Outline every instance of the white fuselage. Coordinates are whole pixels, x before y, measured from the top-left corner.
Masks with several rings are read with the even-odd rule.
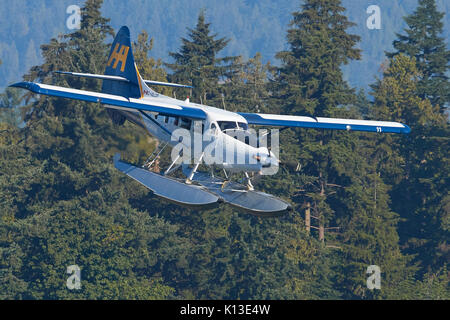
[[[181,144],[183,148],[191,148],[192,162],[196,163],[200,160],[209,165],[214,165],[233,172],[259,172],[264,168],[272,166],[278,166],[278,160],[273,153],[269,151],[267,147],[258,147],[256,133],[248,130],[246,119],[236,113],[208,106],[191,103],[187,100],[183,101],[164,96],[158,94],[157,101],[164,103],[202,109],[207,115],[207,120],[192,121],[186,118],[178,117],[168,117],[148,112],[142,111],[140,115],[143,123],[150,134],[162,142],[168,142],[173,148]],[[190,133],[190,139],[179,139],[180,134]],[[155,102],[155,96],[148,99]]]

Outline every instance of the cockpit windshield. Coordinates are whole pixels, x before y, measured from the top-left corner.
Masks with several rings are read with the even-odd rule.
[[[248,127],[247,123],[243,123],[239,122],[238,124],[239,128],[246,131],[247,129],[248,131]]]
[[[223,131],[231,129],[237,129],[237,123],[233,121],[218,121],[218,124],[222,132]]]
[[[239,123],[232,121],[218,121],[218,124],[220,128],[223,132],[227,130],[238,130],[236,129],[246,130],[248,129],[248,125],[245,123],[243,123],[239,122]]]
[[[248,124],[243,122],[225,121],[217,121],[218,124],[222,132],[249,145],[257,147],[258,143],[258,139],[254,131],[248,129]]]

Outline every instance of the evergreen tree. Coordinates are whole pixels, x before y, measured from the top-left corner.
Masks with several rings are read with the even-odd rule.
[[[225,92],[224,103],[226,103],[226,108],[232,111],[241,112],[245,112],[270,113],[270,108],[269,99],[270,95],[267,87],[268,83],[268,75],[271,68],[270,63],[264,64],[262,62],[262,57],[260,53],[258,53],[247,61],[243,62],[241,57],[235,61],[236,71],[223,86]]]
[[[419,4],[415,12],[404,18],[408,26],[405,30],[406,35],[397,34],[398,40],[393,41],[393,46],[398,51],[391,53],[387,53],[387,57],[393,57],[401,53],[416,59],[417,68],[420,73],[420,80],[417,85],[417,92],[419,97],[423,99],[428,99],[434,105],[439,105],[443,113],[447,107],[450,100],[450,85],[448,77],[446,73],[449,69],[450,54],[444,38],[440,36],[442,34],[444,25],[443,20],[445,14],[437,10],[436,4],[436,0],[419,0]]]
[[[337,0],[311,0],[304,3],[301,11],[293,13],[292,27],[288,32],[288,42],[291,50],[278,53],[277,57],[282,61],[281,67],[277,69],[272,89],[274,96],[273,104],[282,106],[280,113],[322,116],[332,116],[343,115],[344,110],[339,105],[349,104],[355,100],[353,91],[343,79],[341,65],[352,59],[359,59],[360,51],[354,47],[359,39],[356,35],[347,34],[346,30],[353,25],[343,14],[345,10]],[[327,196],[335,193],[338,184],[335,178],[340,175],[336,171],[336,163],[333,159],[350,153],[345,151],[346,146],[342,145],[343,149],[336,149],[335,133],[310,130],[296,130],[295,134],[287,133],[281,137],[283,142],[282,149],[289,150],[292,160],[302,168],[302,173],[309,176],[307,186],[302,196],[298,198],[304,208],[306,202],[310,202],[322,225],[329,223],[333,212],[327,201]],[[341,155],[335,154],[342,151]]]
[[[434,0],[420,0],[416,12],[404,18],[407,24],[406,35],[397,34],[398,38],[393,44],[396,52],[386,54],[392,58],[399,57],[403,54],[413,58],[417,70],[410,68],[406,76],[413,74],[409,80],[403,77],[398,84],[391,80],[386,79],[386,87],[393,85],[407,89],[408,94],[404,91],[395,92],[389,89],[384,92],[382,88],[376,87],[376,96],[385,101],[382,105],[398,103],[392,112],[404,112],[404,118],[409,115],[406,123],[412,127],[412,133],[407,141],[398,141],[389,147],[397,148],[396,158],[403,159],[404,170],[396,172],[404,175],[394,182],[392,194],[394,200],[393,207],[404,219],[399,230],[405,252],[416,255],[415,261],[421,266],[419,275],[426,277],[425,273],[434,272],[441,269],[448,261],[448,241],[449,231],[445,222],[448,217],[447,203],[450,166],[448,162],[449,143],[448,139],[449,129],[447,115],[443,112],[448,108],[450,93],[450,85],[447,73],[449,68],[450,52],[447,48],[445,40],[441,35],[444,27],[443,20],[444,14],[438,11]],[[410,100],[399,102],[397,94],[402,92]],[[400,63],[391,61],[392,66]],[[380,111],[380,104],[375,109]]]
[[[137,42],[134,42],[133,51],[135,62],[139,70],[141,76],[145,79],[157,81],[167,82],[167,73],[163,67],[163,63],[161,59],[156,60],[149,56],[150,52],[153,47],[153,38],[149,39],[149,35],[144,29],[138,36]],[[158,91],[165,95],[171,95],[172,90],[167,87],[157,87]]]
[[[341,6],[341,0],[307,0],[302,6],[302,10],[293,14],[293,20],[287,37],[290,47],[290,51],[283,51],[277,54],[277,58],[282,61],[282,66],[278,69],[277,82],[277,98],[284,101],[284,111],[297,114],[305,114],[325,116],[333,116],[339,105],[351,103],[354,99],[353,92],[342,78],[341,66],[351,60],[360,59],[360,50],[355,47],[360,38],[355,35],[348,34],[347,29],[354,26],[343,13],[346,9]]]
[[[110,20],[102,16],[101,11],[103,0],[87,0],[81,10],[81,22],[80,29],[63,37],[69,40],[68,43],[72,50],[70,55],[72,64],[74,68],[71,70],[88,70],[92,73],[104,73],[105,65],[104,57],[110,46],[105,41],[108,36],[114,37],[114,33],[112,27],[108,24]]]
[[[293,12],[292,27],[288,32],[289,51],[280,52],[277,56],[282,62],[281,67],[277,69],[272,89],[274,96],[273,104],[282,106],[279,113],[328,116],[335,116],[345,111],[339,105],[351,103],[354,99],[353,91],[343,79],[340,67],[350,60],[359,58],[359,50],[354,47],[359,38],[358,36],[347,34],[346,29],[354,25],[342,14],[345,10],[338,0],[311,0],[304,3],[300,12]],[[287,133],[281,136],[283,142],[282,149],[291,154],[291,159],[301,167],[303,174],[309,176],[307,184],[303,191],[303,195],[297,198],[303,208],[310,201],[322,227],[331,221],[333,210],[327,201],[327,196],[335,193],[336,186],[340,185],[336,179],[340,174],[336,159],[350,153],[346,149],[344,139],[340,142],[334,139],[334,133],[309,130],[296,130],[296,133]],[[341,150],[336,146],[341,145]]]
[[[334,204],[338,224],[341,228],[338,239],[343,248],[339,253],[340,257],[339,274],[337,281],[343,289],[343,297],[347,299],[375,299],[386,298],[399,294],[398,287],[405,284],[413,276],[415,269],[411,263],[411,257],[404,255],[400,249],[397,229],[399,218],[390,207],[389,188],[380,177],[376,155],[376,139],[370,136],[365,139],[361,139],[351,152],[356,155],[351,163],[345,165],[348,169],[354,171],[353,175],[348,175],[351,181],[346,188],[340,188]],[[382,290],[368,290],[366,283],[367,276],[366,271],[369,265],[376,265],[380,267],[382,274]],[[400,293],[408,295],[408,291]]]
[[[225,57],[219,58],[219,53],[225,48],[229,41],[225,38],[216,39],[216,34],[210,34],[210,23],[206,23],[203,9],[199,15],[195,30],[188,28],[190,40],[182,37],[182,46],[179,52],[176,53],[172,52],[168,54],[174,59],[174,63],[168,63],[165,65],[174,71],[170,78],[174,82],[190,84],[194,87],[191,94],[192,98],[197,102],[206,104],[211,100],[217,107],[221,100],[221,92],[219,88],[219,81],[224,81],[233,73],[232,62],[236,60],[236,57]]]
[[[5,122],[11,124],[9,125],[18,126],[21,120],[20,117],[20,111],[19,107],[21,98],[20,97],[20,92],[11,88],[7,88],[4,93],[0,94],[0,122]]]
[[[449,148],[448,139],[448,123],[442,116],[437,105],[433,107],[428,99],[424,99],[419,96],[416,89],[420,81],[415,59],[401,54],[391,58],[390,65],[384,74],[384,78],[373,85],[375,101],[373,107],[373,113],[376,118],[391,116],[394,120],[406,123],[412,128],[412,133],[405,137],[393,136],[386,135],[379,138],[376,156],[379,160],[379,166],[382,177],[388,184],[393,185],[391,193],[393,201],[392,207],[404,220],[399,226],[401,242],[406,253],[416,255],[415,259],[422,267],[421,274],[429,271],[428,266],[433,271],[439,269],[446,260],[448,229],[443,222],[446,218],[445,200],[448,192],[446,188],[449,182],[449,166],[447,156]]]
[[[331,263],[323,269],[333,270],[335,281],[342,288],[341,293],[345,298],[377,298],[376,294],[371,293],[365,288],[366,268],[372,264],[378,264],[391,271],[386,282],[387,292],[405,280],[407,274],[411,273],[407,267],[408,258],[401,255],[398,243],[398,235],[396,231],[397,221],[389,206],[389,198],[386,187],[377,176],[377,163],[370,161],[371,150],[363,149],[365,135],[361,134],[301,129],[293,135],[289,135],[288,144],[282,135],[282,149],[286,149],[297,163],[301,173],[296,174],[290,169],[290,176],[299,176],[300,190],[289,198],[297,202],[299,210],[310,209],[316,225],[320,229],[319,238],[327,244],[335,244],[341,250],[331,254],[340,264]],[[281,104],[283,113],[293,113],[304,115],[343,117],[359,116],[368,111],[350,105],[368,104],[362,95],[357,99],[354,92],[343,79],[341,66],[360,57],[360,50],[355,47],[359,37],[347,33],[347,29],[353,25],[343,14],[345,10],[337,0],[306,0],[301,11],[294,13],[293,28],[288,32],[289,51],[280,52],[277,56],[283,63],[276,73],[276,82],[272,85],[275,101]],[[336,235],[324,230],[334,226],[341,227]],[[378,195],[374,201],[374,193]]]
[[[112,154],[117,151],[128,152],[131,159],[140,157],[143,150],[146,154],[150,146],[143,131],[128,125],[121,127],[114,126],[103,108],[98,105],[47,97],[32,98],[27,108],[26,127],[20,131],[7,129],[6,143],[0,144],[0,192],[3,200],[0,221],[1,258],[7,267],[0,270],[5,277],[0,284],[1,288],[10,285],[9,289],[4,291],[6,298],[63,299],[163,299],[172,296],[175,290],[163,282],[161,273],[165,266],[183,258],[184,253],[178,249],[188,246],[188,241],[180,239],[176,234],[178,228],[157,217],[150,217],[149,212],[136,210],[129,203],[133,198],[149,193],[146,189],[116,171],[111,164]],[[100,89],[99,83],[89,80],[54,77],[52,70],[72,70],[102,73],[106,65],[107,46],[104,42],[110,28],[100,14],[101,1],[87,1],[82,11],[81,29],[66,37],[51,40],[50,44],[43,46],[44,65],[34,67],[25,78],[63,85],[77,85],[89,90]],[[66,288],[66,268],[74,263],[82,268],[82,291],[71,291]]]
[[[235,111],[294,114],[401,121],[412,127],[410,136],[365,134],[299,129],[284,130],[280,136],[282,165],[278,174],[255,181],[256,188],[283,198],[293,204],[294,210],[282,217],[261,219],[227,206],[207,210],[187,209],[171,204],[149,194],[148,190],[114,169],[111,158],[118,150],[130,161],[140,163],[155,144],[143,130],[129,123],[114,125],[101,105],[26,94],[24,112],[25,128],[4,111],[20,105],[19,91],[7,90],[1,97],[0,137],[0,299],[382,299],[448,299],[448,216],[450,211],[448,146],[449,128],[436,103],[431,103],[419,90],[424,68],[432,68],[434,61],[400,52],[392,57],[382,79],[372,85],[374,104],[369,103],[363,91],[356,95],[343,79],[341,66],[358,57],[357,37],[346,32],[350,26],[339,0],[306,0],[300,12],[296,12],[288,36],[289,50],[278,55],[282,63],[278,68],[263,64],[259,54],[245,62],[242,58],[217,58],[228,41],[212,35],[201,11],[197,25],[174,58],[172,81],[195,85],[193,98]],[[31,69],[25,80],[99,91],[101,87],[99,80],[54,76],[56,70],[103,73],[112,29],[100,12],[102,1],[87,0],[82,10],[81,29],[51,41],[42,47],[44,63]],[[149,56],[153,43],[144,31],[133,44],[136,61],[143,77],[166,82],[166,75],[161,62]],[[380,266],[382,273],[382,290],[371,291],[366,287],[367,267],[373,264]],[[74,264],[81,266],[82,290],[72,291],[66,288],[67,267]],[[307,207],[311,212],[313,229],[307,230],[302,216]],[[422,7],[431,8],[432,2],[421,1]]]

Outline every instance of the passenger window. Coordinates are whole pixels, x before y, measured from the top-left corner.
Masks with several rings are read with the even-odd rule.
[[[167,116],[166,115],[164,122],[167,124],[169,121],[169,117]]]
[[[191,125],[192,121],[190,119],[186,118],[181,118],[181,123],[180,127],[181,127],[185,129],[189,130],[191,129]]]
[[[174,125],[177,126],[179,125],[179,117],[175,117],[174,120]]]

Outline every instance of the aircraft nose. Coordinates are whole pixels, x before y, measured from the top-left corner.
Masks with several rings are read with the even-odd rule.
[[[263,168],[268,168],[274,166],[278,167],[279,165],[279,161],[276,157],[272,152],[269,152],[266,156],[262,157],[261,158],[261,163]]]
[[[255,158],[261,166],[263,168],[279,167],[280,162],[273,152],[270,151],[266,148],[260,148],[257,153],[253,156],[254,160]]]
[[[271,152],[270,151],[270,156],[272,163],[272,165],[277,166],[279,166],[280,162],[278,158]]]

